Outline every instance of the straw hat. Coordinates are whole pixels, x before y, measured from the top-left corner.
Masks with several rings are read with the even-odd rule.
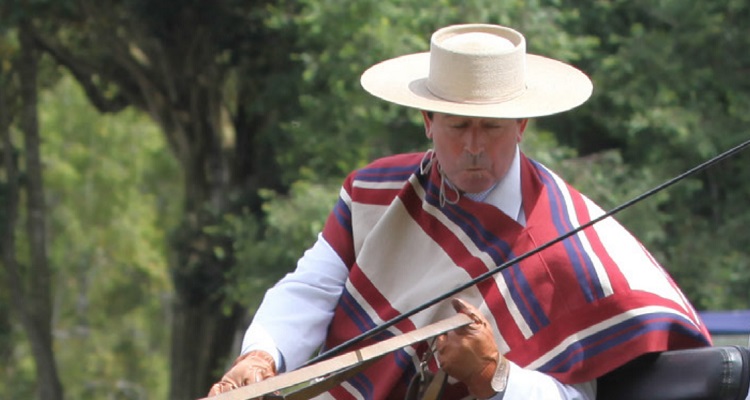
[[[581,71],[565,63],[536,55],[526,54],[526,44],[523,35],[512,29],[496,25],[476,24],[450,26],[440,29],[432,35],[429,53],[410,54],[381,62],[366,70],[361,78],[362,87],[373,95],[393,103],[429,111],[477,117],[510,118],[524,118],[548,115],[568,110],[580,105],[590,97],[593,87],[589,78]]]

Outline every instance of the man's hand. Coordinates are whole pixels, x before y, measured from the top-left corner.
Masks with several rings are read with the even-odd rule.
[[[213,385],[209,391],[208,396],[213,396],[243,386],[263,380],[276,375],[275,363],[272,356],[266,352],[262,351],[250,351],[236,359],[232,367],[226,373],[219,382]]]
[[[449,375],[466,384],[470,393],[477,398],[489,398],[497,393],[491,384],[497,372],[505,375],[500,378],[507,378],[507,360],[500,355],[491,329],[488,322],[474,306],[458,299],[453,299],[452,304],[456,311],[470,316],[474,322],[469,325],[446,333],[437,337],[437,357],[440,367]]]

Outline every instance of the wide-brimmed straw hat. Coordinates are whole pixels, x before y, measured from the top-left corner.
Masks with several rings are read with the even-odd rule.
[[[590,97],[593,87],[591,81],[583,72],[563,62],[536,55],[526,54],[525,36],[514,30],[503,26],[482,24],[468,24],[445,27],[432,34],[430,52],[406,55],[381,62],[367,69],[361,77],[362,87],[373,95],[393,103],[428,111],[467,116],[499,118],[523,118],[543,116],[558,113],[579,106]]]

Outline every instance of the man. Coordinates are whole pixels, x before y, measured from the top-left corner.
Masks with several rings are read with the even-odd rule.
[[[492,25],[457,25],[433,33],[430,52],[403,56],[375,65],[362,75],[362,87],[377,97],[422,111],[426,133],[434,148],[426,153],[396,155],[382,159],[348,175],[338,201],[315,245],[300,259],[297,269],[269,290],[246,334],[241,357],[209,394],[216,394],[302,365],[321,346],[330,349],[561,235],[602,214],[600,209],[546,168],[526,157],[518,148],[529,118],[566,111],[585,102],[592,92],[591,82],[584,74],[569,65],[525,52],[525,38],[513,29]],[[444,392],[446,399],[464,397],[518,399],[595,399],[597,378],[646,353],[711,344],[706,330],[682,293],[641,244],[614,221],[609,219],[541,252],[462,292],[454,301],[427,309],[397,324],[380,337],[397,335],[461,312],[471,315],[475,323],[436,338],[434,358],[427,344],[401,349],[323,396],[329,398],[402,399],[413,376],[417,375],[423,359],[432,372],[441,367],[450,377]]]

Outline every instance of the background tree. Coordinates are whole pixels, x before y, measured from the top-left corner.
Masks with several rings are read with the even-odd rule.
[[[102,115],[89,103],[80,87],[66,75],[56,87],[40,96],[41,128],[45,135],[43,158],[48,168],[45,180],[50,205],[50,233],[56,239],[51,242],[50,257],[56,270],[54,328],[58,362],[68,367],[61,371],[67,397],[81,399],[123,398],[127,399],[166,398],[168,394],[169,332],[166,325],[171,309],[169,301],[173,292],[167,267],[166,239],[168,232],[178,221],[180,205],[172,200],[180,190],[180,172],[175,160],[168,156],[168,147],[158,127],[148,117],[131,107],[115,115]]]
[[[167,397],[168,377],[168,332],[162,323],[169,315],[168,301],[172,292],[166,267],[165,230],[175,223],[177,207],[171,199],[179,189],[179,175],[172,157],[164,157],[167,147],[158,129],[143,115],[132,109],[123,111],[115,117],[103,117],[89,104],[80,88],[67,78],[39,95],[39,128],[44,138],[40,151],[45,168],[44,181],[48,210],[49,261],[53,279],[49,294],[52,298],[50,322],[55,343],[54,353],[68,397],[79,399],[123,398],[138,399]],[[41,376],[35,370],[30,341],[21,339],[22,331],[4,319],[0,327],[0,344],[5,362],[0,369],[0,398],[33,398]],[[16,229],[16,247],[20,266],[28,265],[26,230]],[[18,145],[2,147],[14,151],[22,166],[25,153],[23,141],[17,140]],[[21,132],[12,125],[5,139],[22,139]],[[10,312],[9,299],[1,303],[10,315],[18,316],[18,312]],[[20,228],[25,218],[25,206],[19,209]],[[25,288],[30,268],[22,268]],[[3,190],[7,187],[5,177],[12,176],[3,168]],[[19,170],[21,185],[26,180],[24,170]],[[11,204],[2,201],[3,208]]]
[[[3,88],[12,88],[17,73],[17,99],[12,90],[4,91],[0,105],[3,109],[0,118],[0,127],[2,131],[3,167],[5,178],[2,187],[4,201],[2,224],[2,239],[0,250],[11,302],[29,341],[35,363],[37,379],[37,394],[40,399],[63,399],[63,394],[52,345],[52,276],[48,258],[46,221],[47,213],[43,185],[37,104],[38,68],[39,53],[31,35],[28,18],[19,21],[19,48],[17,58],[11,60],[4,58],[5,63],[15,64],[3,73]],[[26,224],[27,254],[20,256],[17,251],[16,227],[23,214]],[[22,133],[24,152],[17,152],[10,130],[14,110],[17,110],[18,124]]]
[[[68,8],[50,10],[46,21],[36,20],[35,41],[76,77],[95,106],[102,112],[116,112],[131,104],[149,114],[159,125],[183,171],[183,218],[171,238],[173,254],[171,271],[175,293],[171,315],[171,398],[190,398],[206,391],[229,350],[242,311],[236,306],[225,308],[223,286],[234,260],[230,239],[211,227],[221,225],[224,215],[239,212],[243,206],[253,214],[261,214],[258,188],[284,189],[274,165],[275,148],[269,145],[283,138],[260,134],[274,130],[275,123],[295,102],[273,102],[284,92],[270,91],[294,65],[285,58],[289,32],[274,32],[263,25],[264,3],[245,8],[246,2],[230,1],[208,3],[196,1],[154,2],[136,0],[106,4],[84,1],[67,3]],[[250,100],[257,98],[267,99],[264,103]]]

